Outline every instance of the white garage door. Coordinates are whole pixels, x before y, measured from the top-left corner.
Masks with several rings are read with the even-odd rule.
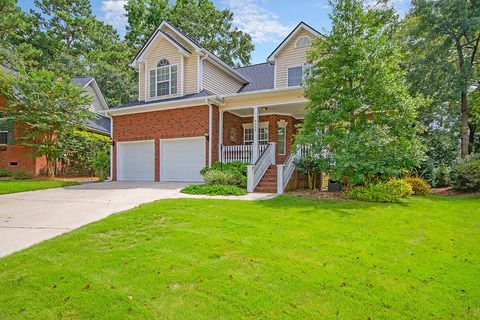
[[[121,142],[117,143],[117,180],[122,181],[155,181],[155,151],[154,140],[151,141]]]
[[[161,169],[160,176],[160,181],[196,182],[201,182],[202,178],[199,171],[205,166],[206,160],[206,154],[205,137],[197,137],[195,138],[170,139],[160,140],[160,165]]]

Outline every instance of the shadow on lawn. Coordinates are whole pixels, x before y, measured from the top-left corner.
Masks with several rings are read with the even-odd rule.
[[[405,208],[412,206],[409,200],[399,203],[379,203],[365,202],[353,200],[336,200],[314,199],[293,195],[282,195],[270,200],[260,201],[258,203],[259,205],[273,209],[287,209],[291,208],[300,209],[304,209],[308,211],[323,209],[337,212],[343,215],[348,215],[352,214],[352,210],[366,210],[387,208],[389,207],[396,206]]]

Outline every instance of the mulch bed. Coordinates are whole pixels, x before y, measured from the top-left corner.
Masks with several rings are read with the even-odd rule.
[[[302,190],[297,190],[289,192],[287,193],[290,195],[295,195],[317,200],[346,200],[348,199],[345,193],[343,192],[330,192],[318,190],[300,189]]]
[[[469,197],[473,198],[480,197],[480,193],[478,192],[469,192],[456,190],[451,187],[446,187],[444,188],[433,188],[430,190],[430,194],[434,195],[447,196],[452,196]]]

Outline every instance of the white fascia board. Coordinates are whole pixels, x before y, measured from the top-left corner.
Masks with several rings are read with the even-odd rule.
[[[105,98],[98,85],[98,84],[94,78],[93,80],[88,83],[91,84],[101,103],[104,110],[106,110],[108,109],[108,105]]]
[[[214,96],[205,96],[207,97],[202,97],[173,101],[160,101],[157,103],[151,103],[144,105],[140,105],[129,107],[114,109],[110,109],[103,112],[107,115],[114,116],[130,114],[139,113],[150,112],[164,110],[180,108],[196,106],[203,105],[207,105],[209,100],[216,97]]]
[[[200,51],[205,55],[207,56],[207,60],[211,61],[212,62],[216,65],[220,67],[220,68],[228,73],[239,81],[245,84],[250,82],[249,81],[249,80],[244,77],[227,64],[204,48]]]
[[[315,35],[317,37],[321,37],[322,35],[317,31],[312,28],[303,22],[301,22],[282,42],[270,55],[267,59],[267,61],[273,63],[275,60],[276,55],[280,52],[301,29],[304,29]]]

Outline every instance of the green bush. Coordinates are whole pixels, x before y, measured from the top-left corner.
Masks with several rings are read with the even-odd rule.
[[[96,175],[100,181],[104,181],[108,176],[110,171],[110,158],[109,154],[105,151],[98,151],[90,160],[90,161]]]
[[[30,179],[34,176],[32,174],[24,171],[11,171],[11,175],[12,179],[17,180],[25,180]]]
[[[0,168],[0,177],[10,177],[12,174],[13,173],[9,170]]]
[[[418,177],[408,177],[404,179],[412,188],[413,192],[413,194],[418,195],[425,195],[429,193],[430,187],[428,183],[424,178]]]
[[[247,182],[247,168],[248,164],[238,161],[231,162],[227,163],[222,163],[218,161],[212,164],[211,168],[207,166],[201,170],[201,174],[205,177],[206,173],[213,170],[228,172],[234,174],[237,180],[237,185],[245,189]]]
[[[356,187],[346,193],[350,198],[363,201],[372,202],[397,203],[402,201],[402,199],[410,196],[413,192],[412,187],[405,181],[401,179],[393,179],[386,182],[370,183],[364,186]]]
[[[212,196],[217,195],[226,196],[231,195],[240,196],[248,194],[245,189],[240,188],[236,186],[228,185],[210,185],[204,184],[200,185],[196,184],[192,184],[182,189],[181,192],[186,194],[201,195],[210,195]]]
[[[210,170],[204,173],[203,178],[204,176],[204,182],[209,185],[232,185],[236,186],[239,185],[239,180],[238,176],[234,173],[229,171],[224,171],[213,169],[215,170]]]
[[[430,181],[433,187],[448,187],[451,185],[451,181],[450,174],[451,176],[451,171],[450,167],[446,166],[440,166],[433,169],[432,172]]]
[[[453,185],[455,189],[469,191],[480,191],[480,160],[473,160],[456,165],[453,170],[451,176]]]

